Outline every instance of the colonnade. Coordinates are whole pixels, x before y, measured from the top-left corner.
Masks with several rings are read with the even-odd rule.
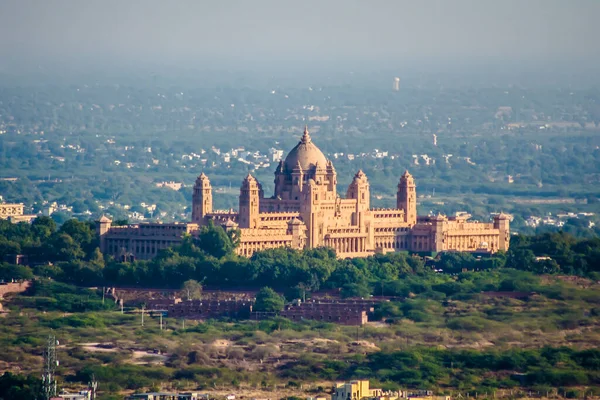
[[[486,242],[489,248],[498,248],[498,236],[490,235],[449,235],[447,238],[447,242],[444,247],[446,249],[469,250],[473,250],[479,248],[482,242]]]
[[[363,252],[365,247],[365,238],[359,237],[350,237],[348,238],[331,238],[327,239],[327,245],[333,248],[338,253],[354,253]]]
[[[267,249],[283,247],[291,247],[291,241],[287,240],[272,240],[267,241],[255,241],[241,242],[239,246],[236,249],[236,253],[243,256],[250,257],[254,252]]]

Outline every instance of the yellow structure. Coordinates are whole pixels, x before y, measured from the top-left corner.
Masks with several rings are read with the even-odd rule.
[[[378,398],[383,395],[383,389],[371,389],[370,384],[368,380],[356,380],[349,382],[336,384],[331,400],[357,400]],[[398,398],[401,396],[396,395],[396,397],[389,400],[393,400]]]
[[[12,217],[19,216],[23,215],[24,209],[24,208],[23,204],[13,204],[3,203],[1,204],[0,205],[0,219],[7,219]]]
[[[452,251],[507,251],[509,244],[509,217],[502,214],[495,217],[492,223],[469,222],[467,217],[449,217],[443,216],[417,217],[417,197],[415,180],[407,171],[400,177],[395,209],[370,208],[370,189],[367,177],[361,169],[355,175],[344,196],[337,193],[337,173],[332,163],[312,141],[306,127],[301,140],[279,164],[275,172],[275,189],[272,197],[265,197],[261,184],[251,175],[246,176],[241,185],[238,212],[213,210],[212,188],[208,177],[203,172],[197,179],[193,189],[192,224],[188,224],[189,228],[180,226],[169,231],[174,224],[153,224],[155,230],[160,226],[168,232],[192,232],[210,221],[227,229],[240,229],[240,243],[236,252],[248,257],[258,250],[280,247],[300,249],[324,246],[334,248],[339,257],[361,257],[395,251],[429,252]],[[107,225],[99,235],[105,235],[102,251],[114,255],[126,250],[141,259],[157,253],[156,241],[165,246],[164,238],[148,236],[149,229],[141,225],[115,229]],[[152,241],[156,244],[144,245],[145,253],[138,253],[136,247],[145,241]],[[106,247],[114,238],[119,240],[117,247]]]
[[[24,215],[24,204],[18,204],[0,203],[0,219],[7,219],[14,223],[23,222],[30,222],[38,216],[35,215]]]
[[[168,248],[179,244],[185,234],[192,234],[198,230],[198,225],[187,223],[175,223],[171,224],[151,223],[122,226],[112,226],[112,221],[104,215],[97,223],[97,230],[100,240],[100,249],[105,254],[111,255],[121,261],[131,261],[134,259],[150,259],[156,256],[160,250]]]
[[[412,393],[405,391],[384,391],[381,389],[370,388],[370,384],[368,380],[356,380],[345,383],[337,383],[332,394],[331,400],[359,400],[363,399],[376,400],[398,400],[402,399],[419,400],[451,400],[451,396],[434,396],[432,392],[424,391],[417,393]]]

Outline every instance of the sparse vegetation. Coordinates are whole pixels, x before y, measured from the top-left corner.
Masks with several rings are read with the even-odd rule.
[[[261,321],[187,321],[185,330],[179,321],[164,319],[166,330],[160,331],[157,320],[147,317],[143,328],[138,315],[122,315],[117,310],[91,311],[74,305],[98,300],[98,293],[64,284],[41,281],[32,287],[32,291],[15,297],[8,305],[9,311],[0,327],[0,365],[9,370],[17,366],[26,374],[39,375],[41,348],[50,329],[61,339],[59,374],[65,386],[85,384],[92,373],[100,380],[102,393],[169,387],[210,389],[235,386],[234,382],[242,382],[249,387],[267,388],[293,381],[306,383],[368,377],[388,388],[402,387],[446,390],[476,390],[482,392],[514,387],[534,388],[557,384],[567,388],[600,387],[598,366],[600,339],[598,284],[588,280],[572,283],[559,276],[539,276],[509,268],[460,273],[456,276],[421,274],[403,280],[399,290],[410,294],[406,300],[381,303],[374,314],[388,324],[373,324],[360,328],[313,322],[296,323],[280,318]],[[515,285],[507,282],[521,281],[519,288],[537,293],[528,298],[486,297],[480,291]],[[75,296],[67,314],[44,303],[27,303],[38,295],[55,297],[63,295]]]
[[[89,235],[94,227],[86,223],[65,224],[59,229],[44,219],[33,224],[6,227],[13,244],[49,260],[69,252],[71,259],[33,268],[2,264],[0,271],[6,278],[21,279],[37,275],[29,290],[5,303],[7,311],[0,326],[0,369],[38,376],[44,337],[51,331],[61,339],[59,374],[65,386],[84,384],[92,373],[100,380],[104,394],[161,387],[192,388],[235,387],[242,384],[266,389],[292,381],[311,382],[370,377],[385,387],[433,388],[443,392],[452,389],[486,391],[514,387],[537,388],[558,383],[566,388],[600,387],[597,349],[600,344],[600,299],[596,282],[600,244],[597,239],[576,239],[564,233],[515,238],[509,252],[479,259],[469,254],[445,254],[431,265],[425,265],[423,259],[403,253],[390,253],[362,259],[338,260],[331,249],[313,249],[300,252],[282,248],[258,252],[250,260],[232,255],[234,239],[217,227],[206,228],[203,241],[186,238],[180,246],[162,252],[155,260],[123,263],[102,259]],[[338,289],[341,296],[393,295],[394,300],[375,306],[374,323],[360,329],[315,322],[296,323],[280,318],[257,321],[208,320],[203,322],[187,321],[185,330],[180,322],[166,318],[164,331],[159,329],[158,322],[147,316],[144,328],[138,315],[121,315],[111,301],[103,301],[101,291],[72,286],[84,282],[138,285],[162,283],[166,287],[180,288],[185,298],[199,298],[203,284],[251,287],[270,285],[258,293],[255,310],[270,312],[281,310],[285,300],[275,289],[290,299],[308,297],[319,289]],[[22,377],[7,377],[28,394],[36,384]],[[554,262],[541,266],[535,256],[550,257]]]

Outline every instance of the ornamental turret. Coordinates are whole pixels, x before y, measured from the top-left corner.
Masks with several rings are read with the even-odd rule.
[[[260,185],[252,175],[248,174],[242,183],[240,190],[239,205],[239,228],[257,228],[259,224],[259,205],[260,193],[262,190]]]
[[[346,197],[350,199],[356,199],[359,210],[365,210],[369,209],[370,199],[370,192],[368,180],[366,174],[360,169],[355,175],[351,183],[348,188],[347,192]]]
[[[508,251],[509,247],[510,237],[510,216],[504,213],[500,213],[494,217],[493,221],[494,229],[498,229],[499,233],[498,248],[492,250],[497,251]]]
[[[317,184],[321,185],[325,184],[326,180],[326,165],[320,164],[322,163],[317,162],[315,166],[315,171],[313,179],[315,180]]]
[[[97,221],[96,228],[97,233],[100,239],[100,251],[106,252],[106,236],[109,232],[113,221],[104,215]]]
[[[304,179],[304,171],[299,161],[298,161],[292,171],[292,177],[293,187],[297,187],[298,188],[298,192],[301,192],[303,188]]]
[[[362,170],[359,170],[355,175],[347,190],[346,197],[348,199],[352,199],[356,200],[356,208],[352,215],[352,225],[362,225],[364,220],[364,212],[368,211],[370,206],[370,192],[368,180],[366,176]]]
[[[414,179],[408,171],[406,171],[402,176],[398,185],[397,200],[397,209],[404,209],[404,214],[405,222],[411,226],[415,225],[417,220],[416,197],[416,187]]]
[[[333,193],[333,198],[337,197],[336,193],[337,187],[337,174],[335,169],[331,160],[327,161],[326,171],[326,175],[328,184],[328,188],[327,189],[328,191]]]
[[[197,178],[193,188],[192,211],[192,222],[202,225],[207,221],[205,219],[208,214],[212,213],[213,208],[212,197],[212,188],[208,177],[202,172],[201,175]]]

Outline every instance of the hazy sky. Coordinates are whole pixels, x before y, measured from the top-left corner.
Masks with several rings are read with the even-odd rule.
[[[379,65],[386,68],[395,66],[462,64],[486,62],[501,62],[513,65],[559,61],[567,64],[600,67],[600,0],[414,0],[360,1],[348,0],[294,1],[278,0],[212,1],[152,0],[71,0],[0,0],[0,69],[6,70],[27,62],[73,65],[107,64],[112,66],[153,64],[219,67],[220,63],[251,68],[283,68],[293,65],[315,69],[357,65]]]

